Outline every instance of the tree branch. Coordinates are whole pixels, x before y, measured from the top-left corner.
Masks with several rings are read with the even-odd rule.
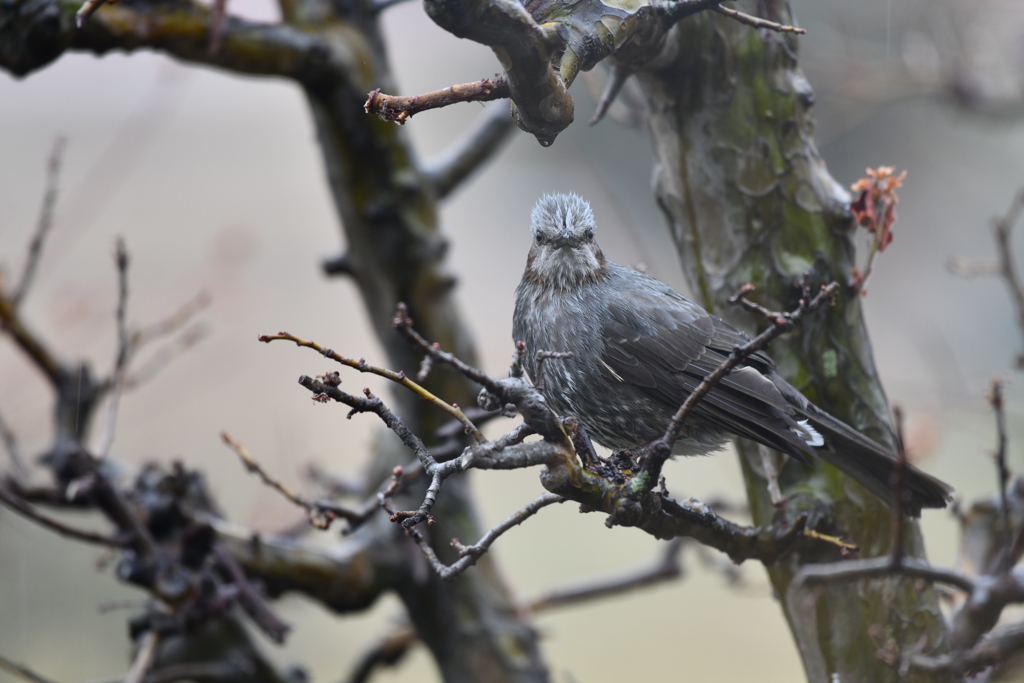
[[[266,24],[227,16],[222,23],[220,48],[212,55],[209,49],[212,25],[210,9],[194,2],[137,6],[121,4],[105,6],[80,29],[74,27],[78,5],[72,0],[42,0],[34,3],[18,3],[6,9],[8,16],[0,31],[0,66],[15,75],[22,76],[47,65],[68,49],[102,54],[112,50],[156,49],[189,62],[205,64],[244,74],[288,77],[303,82],[318,82],[342,77],[345,67],[338,55],[316,36],[284,24]]]
[[[325,501],[312,502],[294,493],[278,481],[272,478],[252,457],[244,445],[236,441],[226,432],[221,432],[222,441],[234,451],[249,472],[257,474],[264,484],[278,491],[288,500],[306,511],[310,524],[319,529],[326,530],[336,518],[342,518],[354,522],[360,522],[364,520],[366,515],[336,504]]]
[[[14,309],[18,308],[30,289],[42,252],[43,245],[53,223],[53,216],[58,194],[58,184],[64,150],[66,146],[66,137],[57,137],[47,165],[46,182],[42,204],[34,233],[31,240],[23,271],[11,297],[11,304]]]
[[[20,677],[32,683],[55,683],[50,679],[44,678],[26,667],[4,657],[0,655],[0,668],[12,674]]]
[[[714,7],[714,11],[729,17],[741,23],[757,29],[764,29],[783,33],[806,34],[806,30],[789,25],[785,25],[743,13],[733,9],[719,5]]]
[[[364,110],[367,114],[377,115],[381,120],[402,124],[417,113],[447,106],[461,102],[489,102],[508,98],[510,94],[508,83],[504,78],[497,76],[492,79],[484,79],[470,83],[453,85],[440,90],[412,96],[399,96],[383,94],[379,88],[367,94]],[[438,192],[439,197],[444,195]]]
[[[490,159],[505,143],[516,126],[509,113],[509,101],[500,101],[487,107],[479,117],[473,129],[443,152],[428,161],[422,169],[427,183],[432,186],[438,198],[443,200]]]
[[[410,390],[419,397],[437,406],[448,413],[453,417],[463,423],[468,433],[472,434],[477,441],[482,444],[486,440],[473,423],[468,420],[465,415],[457,405],[447,403],[439,398],[417,383],[407,378],[403,371],[396,372],[368,364],[363,358],[356,360],[339,355],[332,350],[325,348],[314,342],[301,339],[286,332],[280,332],[276,335],[262,335],[258,337],[259,341],[267,343],[277,340],[284,340],[291,341],[301,347],[310,348],[318,352],[322,355],[341,364],[355,369],[361,372],[366,372],[380,376],[401,385]]]
[[[66,370],[45,344],[34,334],[26,328],[11,300],[1,288],[0,291],[0,331],[6,331],[14,341],[30,359],[42,372],[54,388],[59,390],[66,379]]]
[[[462,545],[457,539],[452,539],[451,544],[458,551],[459,559],[451,565],[446,565],[440,561],[433,549],[416,529],[407,528],[407,532],[417,544],[433,568],[443,580],[449,581],[476,563],[479,559],[499,537],[512,528],[520,524],[543,508],[553,504],[565,502],[564,498],[547,492],[485,533],[477,543],[469,546]]]
[[[57,533],[63,536],[88,543],[101,545],[114,548],[123,548],[129,545],[124,540],[87,531],[76,529],[44,515],[12,493],[5,485],[0,484],[0,503],[17,513],[41,526]]]
[[[107,384],[110,388],[107,400],[107,410],[100,439],[94,456],[101,460],[107,456],[114,440],[118,407],[130,354],[130,340],[127,328],[128,274],[129,257],[123,239],[118,237],[115,256],[118,278],[118,300],[116,316],[117,348],[113,370]]]
[[[666,543],[660,557],[650,566],[614,579],[599,581],[591,584],[553,591],[542,597],[531,602],[530,611],[537,612],[572,605],[596,599],[617,595],[637,589],[680,578],[683,574],[681,559],[682,551],[688,539],[677,536]]]

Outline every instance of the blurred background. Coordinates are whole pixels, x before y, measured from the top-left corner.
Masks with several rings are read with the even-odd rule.
[[[294,379],[328,369],[317,355],[290,346],[257,344],[256,335],[285,330],[371,361],[382,358],[351,282],[323,277],[318,263],[343,249],[306,103],[291,83],[221,74],[147,53],[96,57],[71,53],[20,82],[0,73],[0,266],[10,279],[19,274],[43,193],[47,158],[58,135],[68,138],[55,224],[23,316],[64,357],[88,357],[101,373],[114,363],[116,276],[112,258],[115,236],[124,236],[131,255],[130,323],[157,322],[203,291],[210,294],[205,340],[122,400],[113,456],[129,464],[180,459],[204,472],[228,517],[259,529],[281,529],[301,518],[298,512],[245,472],[217,435],[226,429],[282,480],[301,489],[310,462],[340,476],[359,475],[376,422],[368,415],[345,421],[343,409],[314,404]],[[1017,1],[795,0],[803,65],[817,94],[817,141],[835,179],[848,187],[871,165],[907,169],[893,244],[878,261],[864,302],[876,356],[890,399],[908,412],[909,438],[924,468],[955,485],[963,502],[994,492],[994,422],[984,397],[992,376],[1008,377],[1010,469],[1022,470],[1024,394],[1012,366],[1024,346],[1005,284],[996,277],[965,279],[948,271],[950,257],[994,258],[991,223],[1024,184],[1024,9]],[[683,277],[650,188],[650,142],[633,111],[587,128],[603,74],[597,69],[573,86],[578,120],[547,150],[520,132],[496,159],[443,206],[442,218],[460,302],[479,345],[481,365],[494,375],[508,368],[513,294],[529,247],[528,212],[542,192],[574,190],[593,202],[605,254],[623,264],[645,263],[648,273],[686,291]],[[740,587],[689,554],[684,580],[614,599],[538,617],[554,681],[590,683],[628,678],[638,647],[662,652],[649,673],[689,679],[795,681],[804,673],[760,565],[743,566]],[[64,540],[0,508],[0,653],[60,682],[120,678],[130,661],[124,610],[99,613],[101,603],[142,597],[96,565],[101,551]],[[550,589],[645,564],[659,552],[657,541],[566,505],[551,509],[501,539],[494,550],[510,584],[524,600]],[[486,77],[501,69],[489,49],[442,32],[413,1],[386,11],[383,22],[399,91],[408,95]],[[317,683],[342,680],[361,651],[401,615],[396,598],[382,599],[366,614],[337,617],[300,598],[286,597],[276,607],[294,627],[284,648],[265,644],[274,660],[303,664]],[[45,449],[50,433],[50,390],[18,350],[0,337],[0,411],[29,455]],[[666,477],[675,496],[742,500],[744,490],[734,455],[671,462]],[[484,526],[490,526],[540,493],[537,471],[473,473]],[[470,126],[482,107],[466,104],[419,115],[404,127],[422,159],[441,151]],[[930,559],[938,564],[956,562],[956,523],[948,511],[928,511],[922,520]],[[379,681],[436,681],[432,661],[419,649],[399,667],[379,674]],[[270,0],[232,0],[228,11],[257,19],[276,20]]]

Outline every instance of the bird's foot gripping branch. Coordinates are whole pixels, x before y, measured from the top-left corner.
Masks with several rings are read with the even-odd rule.
[[[541,391],[524,377],[523,360],[528,350],[518,342],[509,377],[496,380],[418,335],[401,303],[394,319],[394,329],[424,355],[418,380],[438,364],[449,366],[481,386],[480,411],[466,411],[434,395],[404,373],[381,368],[283,332],[259,337],[262,342],[290,341],[355,370],[380,376],[399,384],[455,418],[435,435],[441,442],[431,448],[378,398],[365,388],[360,397],[343,391],[337,371],[314,378],[304,375],[299,380],[317,402],[338,402],[350,407],[349,416],[366,412],[376,414],[415,456],[413,465],[396,468],[391,479],[359,510],[317,504],[292,495],[267,475],[238,444],[229,441],[249,468],[293,502],[305,508],[316,526],[324,528],[335,518],[347,519],[351,531],[379,509],[385,510],[392,521],[401,525],[442,577],[450,579],[476,562],[500,535],[552,504],[572,501],[580,504],[582,511],[607,513],[607,524],[636,527],[660,539],[687,537],[726,553],[733,562],[755,559],[770,565],[801,544],[831,544],[844,555],[857,549],[853,544],[809,530],[805,514],[788,521],[782,513],[771,526],[747,527],[725,520],[709,506],[695,500],[678,501],[670,497],[661,474],[662,444],[655,444],[639,468],[629,459],[614,455],[606,460],[596,453],[582,425],[571,418],[560,417],[550,409]],[[473,546],[451,539],[460,557],[450,565],[443,564],[416,526],[433,521],[434,502],[447,477],[472,469],[516,469],[542,465],[541,483],[548,491],[488,531]],[[812,298],[806,297],[794,313],[768,313],[771,327],[752,341],[736,349],[679,410],[663,437],[669,451],[692,406],[734,367],[832,298],[839,287],[833,283]],[[396,510],[391,496],[419,478],[427,484],[421,505],[415,510]],[[499,415],[521,415],[523,422],[505,435],[489,441],[477,424]],[[538,359],[556,360],[566,355],[536,350]],[[737,304],[756,307],[743,297],[753,289],[748,287],[734,298]]]

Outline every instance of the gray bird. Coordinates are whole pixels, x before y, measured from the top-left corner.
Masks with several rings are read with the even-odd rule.
[[[516,297],[512,337],[526,343],[525,369],[537,381],[536,351],[573,352],[569,358],[544,362],[542,392],[556,413],[577,418],[596,441],[612,449],[636,449],[662,436],[673,414],[700,382],[726,358],[735,346],[749,342],[749,337],[656,279],[607,260],[595,241],[596,224],[589,204],[573,193],[543,196],[531,213],[533,243]],[[776,373],[774,362],[760,351],[730,372],[690,413],[672,454],[697,455],[717,450],[732,436],[744,436],[807,463],[805,454],[828,461],[892,507],[894,499],[890,481],[896,454],[819,409]],[[945,507],[953,489],[910,465],[904,477],[910,511],[916,515],[922,507]]]

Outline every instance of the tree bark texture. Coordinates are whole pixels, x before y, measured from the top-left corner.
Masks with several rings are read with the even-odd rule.
[[[638,74],[647,103],[655,157],[655,190],[693,291],[708,309],[749,331],[764,323],[725,303],[747,281],[759,288],[753,298],[775,310],[792,310],[801,296],[801,279],[808,274],[813,289],[832,280],[847,283],[854,257],[847,193],[830,175],[814,144],[811,110],[814,96],[796,61],[798,38],[750,29],[715,13],[703,13],[677,25],[659,58]],[[897,681],[898,671],[875,656],[882,648],[924,646],[929,653],[945,649],[945,624],[933,590],[902,579],[830,585],[827,591],[800,601],[801,613],[786,613],[810,681]],[[807,318],[796,331],[776,342],[770,350],[783,375],[817,404],[883,444],[895,445],[886,399],[875,368],[859,297],[846,290],[835,307]],[[838,533],[860,545],[864,557],[883,555],[890,549],[894,522],[891,512],[868,492],[822,461],[810,469],[790,459],[779,463],[779,482],[788,503],[780,514],[810,513],[811,527]],[[755,443],[741,440],[738,447],[755,525],[770,524],[777,513],[769,497],[761,452]],[[830,551],[794,554],[767,569],[777,595],[783,597],[801,564],[839,559]],[[764,2],[747,10],[787,23],[789,10],[785,2]],[[923,558],[923,546],[916,522],[908,522],[908,553]],[[910,674],[902,680],[932,680]]]
[[[414,373],[419,363],[407,342],[392,330],[392,321],[398,301],[406,302],[420,332],[471,363],[475,352],[451,294],[456,280],[443,266],[447,243],[438,230],[435,200],[399,127],[364,114],[365,92],[392,83],[374,15],[364,12],[345,17],[334,14],[337,4],[310,0],[282,3],[286,22],[303,30],[316,31],[322,41],[336,44],[337,52],[350,51],[352,62],[363,67],[350,70],[348,80],[306,83],[305,89],[316,124],[334,201],[344,230],[352,272],[391,367]],[[547,679],[533,630],[520,618],[488,555],[475,568],[447,584],[416,558],[403,564],[404,570],[392,586],[400,595],[422,640],[429,647],[446,681],[531,681]],[[464,476],[447,481],[434,511],[437,522],[429,529],[435,550],[445,563],[458,558],[448,543],[452,538],[475,539],[481,535]],[[464,378],[447,368],[436,368],[425,383],[432,392],[463,405],[473,405],[476,391]],[[401,416],[415,433],[428,435],[448,417],[404,393],[396,393]],[[385,478],[393,464],[381,452],[372,464],[374,485]],[[397,526],[390,531],[402,544],[401,531]],[[411,456],[402,449],[397,456],[404,462]]]

